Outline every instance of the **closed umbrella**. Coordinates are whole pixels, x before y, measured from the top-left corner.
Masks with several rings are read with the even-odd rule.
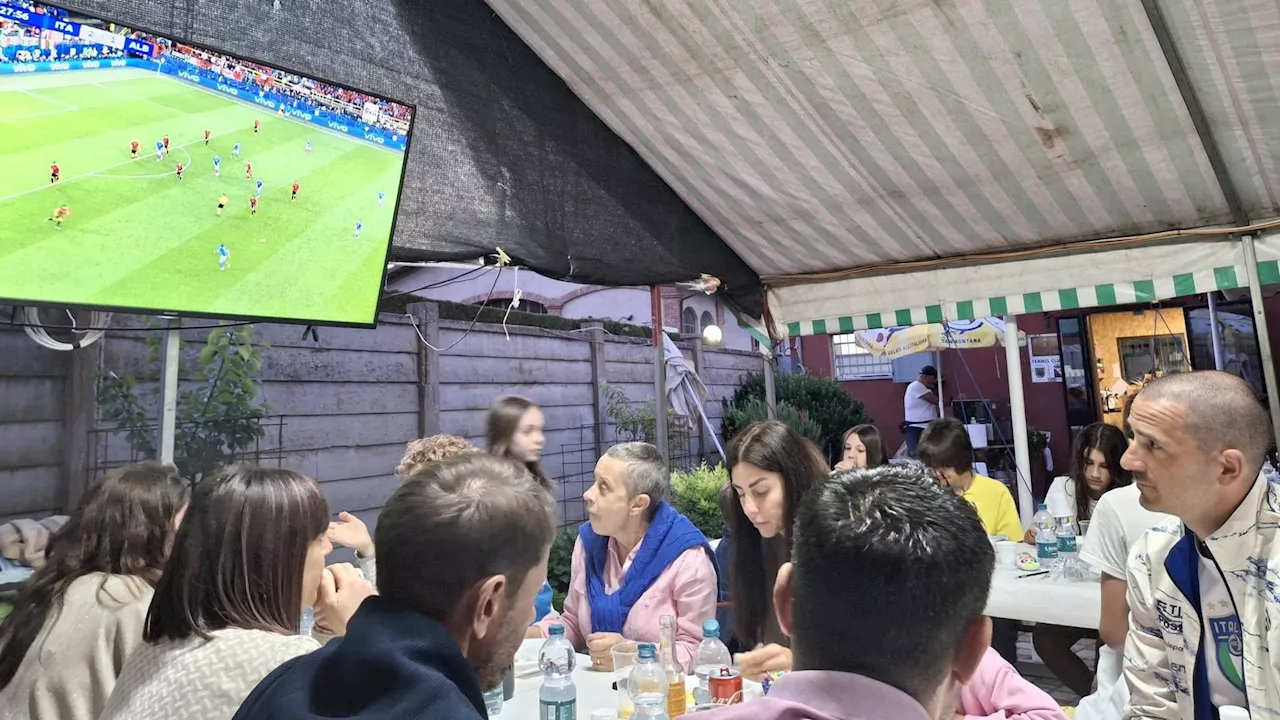
[[[686,432],[693,430],[698,426],[698,417],[710,431],[711,437],[722,457],[724,456],[724,451],[705,413],[704,403],[707,397],[707,388],[691,363],[666,333],[662,333],[666,366],[666,393],[669,412],[669,423],[674,423],[674,427]]]
[[[916,353],[945,349],[958,349],[992,347],[1003,343],[1004,321],[999,318],[983,318],[919,325],[894,327],[860,331],[855,334],[856,343],[873,354],[895,359]],[[1019,346],[1026,346],[1026,334],[1019,332]]]

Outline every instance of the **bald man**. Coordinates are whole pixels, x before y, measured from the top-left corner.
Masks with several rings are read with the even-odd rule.
[[[1220,371],[1174,374],[1154,381],[1134,399],[1129,420],[1135,439],[1120,463],[1133,473],[1144,508],[1176,517],[1147,531],[1132,550],[1128,570],[1129,631],[1125,647],[1125,676],[1131,697],[1126,719],[1214,720],[1223,706],[1249,707],[1254,720],[1280,718],[1280,551],[1280,488],[1260,474],[1272,437],[1270,418],[1247,383]]]

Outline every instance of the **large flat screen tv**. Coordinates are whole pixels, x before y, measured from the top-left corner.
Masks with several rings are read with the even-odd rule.
[[[215,50],[191,46],[51,6],[15,0],[0,0],[0,301],[28,305],[82,306],[153,313],[359,326],[374,324],[399,198],[413,116],[410,106]]]

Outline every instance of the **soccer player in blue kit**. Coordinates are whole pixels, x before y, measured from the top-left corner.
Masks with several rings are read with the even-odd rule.
[[[164,146],[163,141],[157,140],[155,144],[157,156],[157,161],[162,161],[164,153]]]
[[[305,151],[308,153],[312,153],[313,147],[311,139],[307,139],[306,142]]]
[[[225,245],[226,244],[219,244],[217,251],[220,272],[228,269],[229,265],[229,251]]]
[[[213,161],[215,177],[220,177],[220,169],[222,160],[219,155],[215,154],[213,157]]]
[[[377,195],[378,204],[379,208],[383,207],[384,202],[387,194],[383,191],[379,191]]]
[[[232,154],[234,159],[239,159],[241,152],[241,143],[236,143],[232,149]]]
[[[256,195],[260,197],[262,194],[264,186],[264,182],[260,177],[256,181]]]
[[[354,228],[354,238],[359,239],[362,232],[363,228],[362,222],[357,221]]]

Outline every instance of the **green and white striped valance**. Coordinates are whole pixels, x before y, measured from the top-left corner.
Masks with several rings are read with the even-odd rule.
[[[1141,304],[1217,291],[1247,288],[1247,274],[1238,242],[1201,242],[1157,247],[1109,250],[1060,258],[1043,258],[973,267],[937,269],[771,289],[768,296],[777,334],[788,337],[849,333],[861,330],[1030,313]],[[1280,238],[1272,236],[1257,239],[1259,273],[1262,284],[1280,284]],[[830,313],[822,312],[880,305],[870,312]],[[883,305],[896,299],[903,303],[897,307]],[[1183,273],[1177,270],[1197,267],[1206,268]],[[1054,287],[1064,280],[1075,283]],[[1133,279],[1119,279],[1132,272]]]

